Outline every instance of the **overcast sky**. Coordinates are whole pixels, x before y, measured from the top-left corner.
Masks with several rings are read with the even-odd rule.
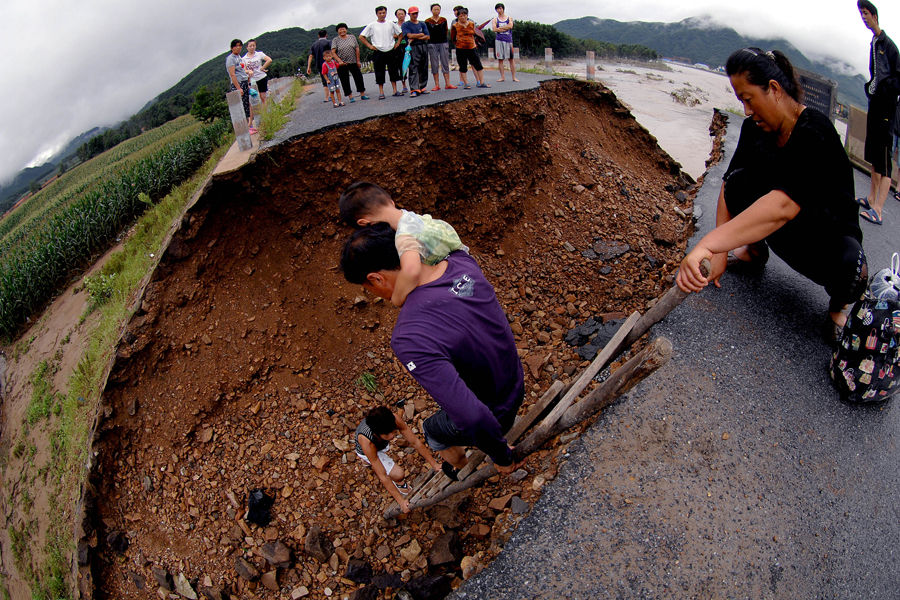
[[[0,181],[6,181],[27,164],[38,164],[73,137],[95,126],[118,124],[207,59],[227,51],[229,41],[294,26],[310,29],[344,20],[353,27],[371,21],[377,0],[269,0],[253,3],[204,0],[160,0],[138,3],[120,0],[33,0],[3,3],[3,31],[8,42],[7,85],[3,98],[5,118],[0,131]],[[515,18],[550,23],[564,19],[591,16],[621,20],[670,21],[705,15],[746,35],[786,37],[811,58],[833,55],[866,74],[869,33],[863,26],[853,0],[758,0],[752,3],[702,0],[633,0],[624,3],[619,0],[506,0],[507,12]],[[900,1],[876,2],[882,27],[900,41]],[[467,5],[475,21],[492,17],[495,0],[467,0]],[[391,10],[404,5],[386,2]],[[445,14],[456,3],[446,3]]]

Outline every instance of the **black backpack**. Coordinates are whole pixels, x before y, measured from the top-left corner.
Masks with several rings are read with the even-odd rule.
[[[843,399],[855,403],[881,402],[888,399],[900,389],[900,301],[874,298],[868,294],[853,306],[830,363],[830,374]]]

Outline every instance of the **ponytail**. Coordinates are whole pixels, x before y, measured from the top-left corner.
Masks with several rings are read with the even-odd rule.
[[[726,72],[728,76],[743,74],[751,84],[764,88],[768,87],[771,80],[777,81],[789,96],[798,102],[802,101],[803,92],[797,79],[794,68],[787,57],[779,50],[768,52],[754,47],[739,50],[731,54],[726,63]]]

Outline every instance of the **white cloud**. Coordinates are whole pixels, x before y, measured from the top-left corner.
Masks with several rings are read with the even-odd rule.
[[[7,37],[7,73],[11,84],[2,100],[6,118],[0,133],[0,154],[6,158],[0,168],[0,179],[8,179],[28,163],[96,125],[114,125],[137,111],[148,101],[172,85],[199,64],[226,50],[232,37],[245,38],[295,25],[308,29],[343,21],[359,26],[371,20],[377,0],[333,2],[302,0],[273,0],[255,5],[222,3],[209,0],[163,0],[139,5],[119,0],[88,0],[75,4],[58,0],[7,3],[3,10]],[[614,1],[536,0],[507,0],[508,12],[516,18],[551,23],[564,19],[591,16],[621,20],[675,21],[694,16],[704,16],[753,36],[784,36],[810,56],[839,58],[858,71],[866,72],[869,32],[863,27],[853,1],[767,0],[733,5],[705,0],[684,0],[676,4],[657,0]],[[900,4],[880,2],[881,22],[890,35],[893,23],[900,31]],[[466,2],[475,20],[491,17],[495,0]]]

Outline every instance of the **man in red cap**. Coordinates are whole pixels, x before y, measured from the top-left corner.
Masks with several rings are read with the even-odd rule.
[[[430,35],[428,27],[425,23],[418,20],[419,8],[412,5],[407,12],[410,19],[402,24],[402,31],[409,42],[410,54],[409,77],[410,97],[415,97],[421,94],[429,93],[426,89],[428,82],[428,56],[427,45]]]

